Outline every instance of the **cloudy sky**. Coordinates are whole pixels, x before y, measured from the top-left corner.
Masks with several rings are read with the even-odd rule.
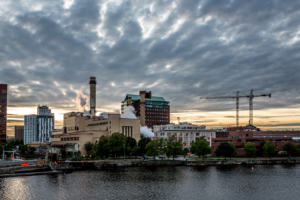
[[[13,135],[13,125],[23,124],[23,114],[36,114],[36,105],[41,104],[50,106],[55,113],[57,129],[61,127],[62,114],[69,111],[77,111],[76,102],[76,94],[81,89],[85,95],[89,95],[89,76],[97,76],[97,108],[99,112],[117,109],[127,93],[136,94],[141,90],[152,91],[153,96],[162,96],[171,103],[171,121],[175,121],[177,117],[181,117],[181,121],[187,121],[197,124],[203,124],[209,127],[224,127],[235,124],[235,102],[230,99],[216,100],[199,100],[200,97],[234,94],[238,91],[248,94],[252,88],[256,94],[272,93],[272,98],[262,97],[254,99],[254,124],[264,129],[300,129],[300,99],[299,94],[300,76],[300,2],[295,0],[254,0],[250,1],[240,0],[166,0],[162,1],[128,0],[111,0],[107,1],[85,0],[22,0],[0,0],[0,82],[9,84],[8,111],[8,134]],[[247,98],[241,98],[240,124],[247,124],[249,115]]]

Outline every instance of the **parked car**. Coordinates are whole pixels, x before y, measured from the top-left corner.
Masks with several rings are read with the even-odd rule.
[[[159,155],[159,158],[164,159],[162,158],[166,158],[166,156],[164,155]]]

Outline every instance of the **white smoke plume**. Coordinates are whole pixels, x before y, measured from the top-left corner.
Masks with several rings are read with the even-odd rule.
[[[145,137],[151,137],[149,138],[154,137],[154,132],[153,134],[152,129],[151,129],[146,126],[144,126],[140,128],[140,132],[142,136],[143,135]]]
[[[76,101],[78,107],[80,112],[84,112],[85,109],[87,105],[88,100],[89,100],[88,96],[84,95],[82,91],[83,90],[79,90],[77,94]]]
[[[124,110],[124,114],[120,117],[123,118],[134,119],[138,119],[137,118],[135,114],[135,110],[133,106],[129,106]]]
[[[83,116],[88,116],[92,118],[92,115],[86,110],[83,111]]]

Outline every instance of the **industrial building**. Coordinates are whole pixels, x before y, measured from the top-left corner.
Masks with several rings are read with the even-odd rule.
[[[122,102],[121,108],[122,114],[128,106],[132,106],[135,108],[136,112],[136,116],[141,119],[141,125],[153,128],[154,125],[165,125],[170,123],[170,108],[169,101],[167,101],[162,97],[152,96],[152,95],[151,91],[148,92],[144,91],[140,91],[138,95],[131,94],[127,94]]]
[[[120,114],[114,113],[105,113],[105,115],[96,116],[96,77],[90,77],[90,109],[89,114],[82,112],[72,112],[64,114],[63,123],[63,127],[62,131],[53,132],[52,139],[52,143],[51,147],[55,148],[59,148],[63,151],[68,151],[67,146],[69,146],[68,144],[76,146],[83,156],[87,154],[84,148],[84,144],[88,142],[96,144],[101,136],[109,136],[116,132],[123,133],[126,137],[130,137],[134,138],[138,141],[140,138],[140,119],[132,119],[122,118]]]
[[[48,108],[48,106],[40,106],[40,104],[37,108],[37,115],[25,115],[24,118],[24,144],[35,142],[51,142],[51,135],[55,125],[54,114],[55,113],[51,113],[51,109]]]
[[[162,125],[154,125],[153,128],[154,133],[155,137],[153,138],[166,138],[172,135],[175,135],[177,139],[181,138],[183,143],[183,146],[189,148],[192,144],[193,141],[196,141],[196,139],[202,137],[200,136],[204,136],[211,146],[211,142],[213,138],[216,138],[216,131],[214,130],[206,130],[206,126],[202,125],[200,126],[191,124],[191,123],[186,122],[182,122],[178,124],[170,123],[172,124]]]
[[[7,84],[0,84],[0,141],[2,144],[6,144],[7,126]]]
[[[15,126],[15,139],[24,140],[24,126]]]

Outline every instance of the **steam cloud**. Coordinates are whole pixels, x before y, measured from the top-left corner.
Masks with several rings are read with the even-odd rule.
[[[140,131],[141,135],[143,135],[145,137],[154,137],[154,133],[152,132],[151,128],[146,127],[148,126],[144,126],[142,127],[141,125]]]
[[[88,101],[89,100],[88,96],[84,95],[82,91],[83,90],[79,90],[77,94],[76,101],[78,107],[80,112],[84,112]]]

